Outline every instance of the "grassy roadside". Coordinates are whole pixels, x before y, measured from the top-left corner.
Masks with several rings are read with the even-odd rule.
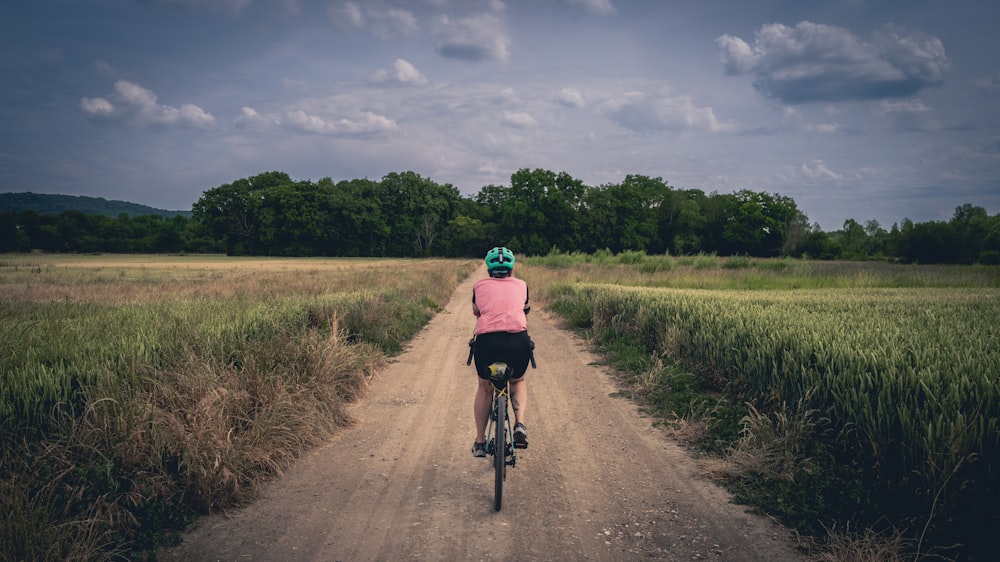
[[[0,256],[0,459],[0,558],[14,560],[91,560],[144,558],[196,514],[235,506],[253,497],[262,482],[274,477],[296,457],[351,421],[344,406],[361,396],[377,368],[436,313],[478,262],[454,260],[285,260],[134,256]]]
[[[878,559],[925,554],[976,557],[987,549],[1000,512],[995,509],[998,490],[994,473],[1000,464],[998,385],[989,375],[1000,367],[998,335],[992,327],[1000,272],[997,268],[923,268],[885,264],[833,264],[735,259],[736,265],[715,256],[672,257],[558,255],[524,260],[520,274],[530,282],[533,294],[591,339],[621,375],[623,392],[666,422],[701,455],[707,467],[742,499],[824,544],[815,552],[844,552],[844,544],[880,552]]]

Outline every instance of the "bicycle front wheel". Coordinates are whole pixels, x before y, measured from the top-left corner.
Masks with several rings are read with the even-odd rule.
[[[495,400],[496,412],[494,456],[495,478],[495,486],[494,507],[495,511],[500,511],[502,506],[502,499],[503,485],[505,477],[507,447],[506,443],[507,409],[507,396],[500,396]]]

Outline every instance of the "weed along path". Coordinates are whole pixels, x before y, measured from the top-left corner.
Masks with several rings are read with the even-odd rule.
[[[501,513],[492,511],[493,475],[488,458],[473,458],[469,452],[474,436],[472,409],[476,374],[464,364],[474,321],[471,311],[471,285],[485,273],[485,268],[458,287],[447,306],[374,381],[365,398],[351,409],[359,423],[299,460],[282,478],[268,485],[256,503],[235,512],[203,518],[178,546],[162,551],[159,559],[171,561],[537,560],[701,560],[777,562],[803,560],[788,534],[767,520],[731,503],[728,494],[700,476],[696,463],[625,399],[609,396],[616,390],[611,378],[573,334],[556,327],[556,321],[538,309],[529,316],[529,330],[536,343],[537,369],[529,369],[528,427],[531,447],[519,452],[517,466],[508,471]]]

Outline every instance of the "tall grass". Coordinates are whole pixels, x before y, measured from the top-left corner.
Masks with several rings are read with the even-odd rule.
[[[742,498],[763,506],[801,529],[814,533],[835,522],[873,525],[890,521],[906,531],[916,548],[960,539],[970,549],[984,549],[1000,520],[1000,488],[996,475],[1000,468],[1000,332],[994,319],[1000,314],[997,268],[955,268],[927,269],[887,264],[818,264],[792,261],[780,266],[745,265],[699,269],[695,262],[652,273],[633,266],[583,264],[575,268],[525,267],[521,273],[552,308],[605,341],[629,341],[654,357],[679,357],[734,404],[747,403],[741,440],[734,435],[733,450],[750,470],[736,488]],[[674,377],[663,377],[650,394],[669,394]],[[808,289],[772,289],[789,283],[808,284]],[[589,277],[602,284],[582,282]]]
[[[764,259],[741,256],[720,257],[713,254],[702,254],[687,256],[653,255],[631,252],[615,255],[607,251],[594,254],[554,252],[548,255],[521,259],[523,264],[544,266],[535,272],[544,278],[562,277],[562,281],[597,282],[633,286],[711,289],[765,290],[783,289],[920,288],[1000,287],[1000,266],[907,265],[883,262],[815,261],[781,258]]]
[[[262,481],[279,473],[292,459],[351,421],[344,406],[362,395],[376,369],[434,314],[477,263],[445,260],[234,260],[195,258],[56,257],[31,257],[32,264],[0,262],[0,508],[0,558],[15,560],[80,560],[133,558],[153,548],[194,514],[234,506],[253,497]]]

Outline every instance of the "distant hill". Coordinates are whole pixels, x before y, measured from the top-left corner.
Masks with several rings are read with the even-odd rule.
[[[190,218],[193,214],[189,211],[178,211],[164,210],[129,202],[113,200],[108,200],[98,197],[62,195],[52,194],[39,194],[28,192],[20,193],[0,193],[0,212],[6,211],[21,212],[30,210],[40,214],[60,214],[66,211],[76,210],[86,214],[97,214],[114,217],[124,214],[131,216],[152,215],[159,215],[165,218],[170,218],[178,215]]]

